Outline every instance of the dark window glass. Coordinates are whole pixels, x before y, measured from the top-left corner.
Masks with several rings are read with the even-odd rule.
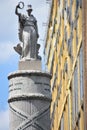
[[[60,130],[64,130],[64,114],[61,119],[61,126],[60,124],[61,128]]]
[[[80,99],[82,100],[83,99],[84,91],[83,76],[83,48],[81,47],[79,56],[80,64]]]
[[[74,73],[74,95],[75,107],[75,116],[77,116],[78,110],[78,69],[77,65],[76,65]]]
[[[76,65],[73,76],[73,81],[72,94],[72,126],[74,129],[75,123],[75,122],[78,112],[78,68],[77,63]]]

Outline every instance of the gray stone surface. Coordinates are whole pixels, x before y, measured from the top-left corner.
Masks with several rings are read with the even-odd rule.
[[[34,71],[24,70],[20,70],[13,73],[12,73],[8,76],[9,82],[9,99],[8,99],[10,110],[10,130],[46,130],[50,130],[50,110],[51,96],[50,83],[51,75],[48,73],[32,70]]]
[[[32,59],[28,60],[24,59],[26,60],[20,60],[19,63],[19,70],[41,70],[42,66],[41,68],[41,60],[34,60]]]

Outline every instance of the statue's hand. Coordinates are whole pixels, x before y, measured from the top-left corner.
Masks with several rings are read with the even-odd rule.
[[[16,8],[20,8],[19,3],[16,7]]]
[[[17,6],[15,7],[18,8],[23,9],[24,7],[24,2],[19,2]]]

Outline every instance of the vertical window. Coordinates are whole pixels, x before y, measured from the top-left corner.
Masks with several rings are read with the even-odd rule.
[[[72,85],[72,128],[74,128],[75,122],[75,99],[74,86],[74,78],[73,76]]]
[[[74,73],[74,90],[75,98],[74,96],[75,106],[75,117],[77,115],[78,111],[78,69],[77,65],[76,65]]]
[[[78,0],[80,1],[80,8],[82,8],[82,0]]]
[[[64,130],[64,115],[62,115],[60,127],[60,130]]]
[[[72,116],[73,120],[72,125],[74,129],[75,123],[75,122],[78,112],[78,70],[77,63],[76,65],[73,76],[73,82],[72,95]]]
[[[76,27],[76,47],[78,44],[78,27]]]
[[[84,99],[83,98],[84,92],[84,90],[83,77],[83,48],[81,46],[80,51],[79,57],[80,63],[80,100]]]
[[[79,0],[76,0],[76,13],[77,15],[79,4]]]
[[[58,0],[58,6],[60,6],[60,0]]]
[[[71,35],[69,39],[68,40],[68,52],[70,56],[72,56],[72,32]],[[73,57],[71,57],[71,58],[72,58]]]
[[[71,24],[72,17],[71,13],[72,15],[72,1],[70,0],[70,4],[69,11],[69,23]]]

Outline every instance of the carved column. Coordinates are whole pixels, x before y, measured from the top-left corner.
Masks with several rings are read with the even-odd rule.
[[[9,82],[9,99],[8,99],[10,111],[10,130],[50,130],[50,108],[51,98],[50,83],[51,75],[47,73],[44,73],[40,71],[32,70],[19,70],[16,72],[12,73],[8,76]]]
[[[12,73],[8,75],[9,85],[9,100],[8,98],[9,108],[10,126],[10,130],[50,130],[50,111],[51,97],[50,82],[51,76],[50,74],[46,72],[42,72],[41,67],[41,60],[30,59],[28,60],[20,60],[19,63],[18,71]]]

